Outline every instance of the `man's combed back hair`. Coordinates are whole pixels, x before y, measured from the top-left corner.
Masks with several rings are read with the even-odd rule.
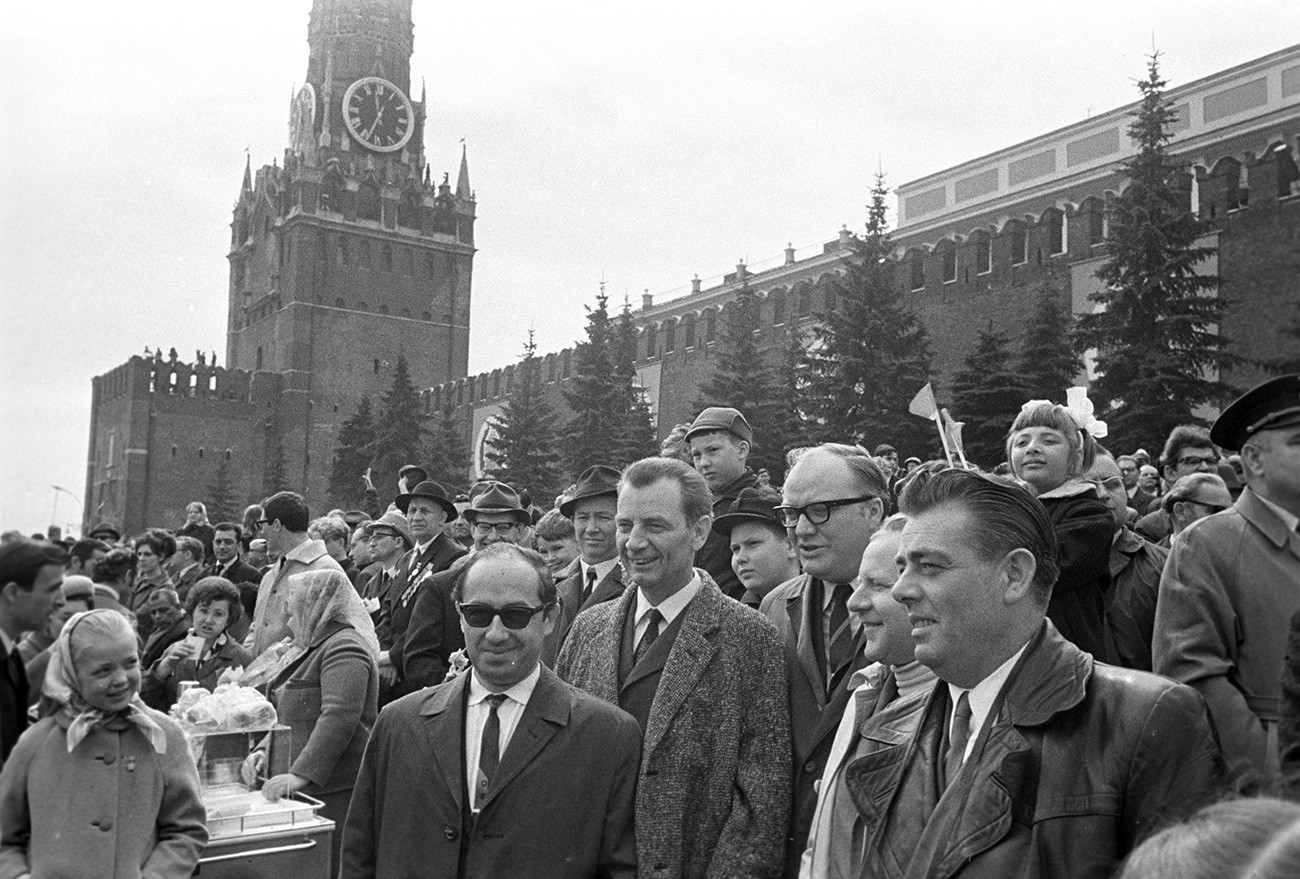
[[[558,509],[553,509],[546,512],[537,523],[534,529],[535,537],[540,540],[557,541],[576,538],[572,520],[560,513]]]
[[[240,524],[232,522],[222,522],[214,527],[214,533],[224,531],[233,532],[237,543],[243,543],[244,539],[243,527]]]
[[[676,482],[680,488],[682,500],[682,511],[689,525],[693,525],[702,517],[712,515],[712,496],[705,479],[696,471],[677,459],[656,457],[642,459],[627,466],[622,473],[619,484],[620,493],[624,486],[642,489],[664,480]]]
[[[286,530],[293,533],[305,533],[309,527],[310,517],[308,506],[301,495],[290,491],[282,491],[266,499],[262,504],[263,512],[261,517],[269,522],[279,520]]]
[[[308,528],[308,532],[316,532],[320,540],[335,539],[346,543],[350,535],[349,528],[343,519],[331,516],[327,516],[312,520]]]
[[[194,537],[186,536],[176,537],[176,551],[187,551],[196,561],[202,562],[205,556],[205,552],[203,543]]]
[[[92,538],[83,538],[76,541],[69,551],[69,556],[80,561],[84,568],[93,557],[95,552],[107,553],[110,548],[108,544],[100,540]]]
[[[37,542],[24,539],[11,541],[0,546],[0,588],[13,581],[21,590],[30,591],[33,587],[41,569],[49,565],[63,566],[66,562],[67,554],[63,548],[51,543]]]
[[[890,497],[888,482],[883,472],[869,453],[863,447],[840,443],[826,443],[808,448],[795,460],[801,460],[804,456],[822,453],[842,459],[855,474],[859,484],[857,490],[864,494],[887,502]]]
[[[476,566],[486,561],[496,559],[521,561],[531,567],[537,577],[538,595],[544,606],[556,603],[558,594],[554,579],[542,556],[534,550],[509,543],[499,542],[490,545],[467,556],[455,575],[452,591],[452,599],[457,602],[463,601],[465,584],[470,571]]]
[[[945,505],[961,506],[968,514],[969,542],[984,561],[998,561],[1015,549],[1025,549],[1032,553],[1037,563],[1034,584],[1045,604],[1059,573],[1059,546],[1053,526],[1043,505],[1024,488],[1008,480],[967,470],[952,468],[909,482],[899,500],[899,511],[910,519]]]

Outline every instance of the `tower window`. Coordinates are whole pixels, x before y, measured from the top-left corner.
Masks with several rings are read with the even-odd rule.
[[[346,237],[340,236],[338,248],[339,263],[343,266],[351,265],[349,241]]]
[[[696,318],[694,313],[688,313],[682,319],[683,338],[684,348],[688,350],[694,347],[695,343],[695,324]]]
[[[809,289],[806,287],[799,291],[798,306],[798,316],[801,317],[807,316],[811,310],[811,294]]]
[[[1049,212],[1048,221],[1049,253],[1054,255],[1065,252],[1065,243],[1067,239],[1067,217],[1063,211]]]
[[[392,246],[385,242],[382,247],[382,267],[385,272],[392,272],[393,268],[393,255]]]
[[[663,350],[666,354],[675,351],[676,333],[676,323],[672,320],[668,320],[665,325],[665,338]]]
[[[944,283],[954,283],[957,279],[957,256],[955,247],[949,244],[943,248],[942,259],[943,279]]]
[[[713,342],[716,338],[716,309],[708,309],[705,313],[705,342]]]
[[[380,362],[378,358],[373,359],[373,370],[374,374],[379,374],[380,370]]]
[[[914,291],[924,290],[925,285],[924,259],[918,254],[913,257],[910,263],[910,289]]]
[[[370,244],[368,240],[363,239],[359,242],[358,253],[358,261],[360,265],[365,268],[370,268],[372,264]]]
[[[991,256],[991,243],[989,238],[985,235],[981,234],[976,243],[976,252],[975,256],[976,272],[977,275],[987,274],[991,272],[992,265]]]
[[[647,358],[654,358],[657,354],[657,335],[656,328],[653,324],[646,327],[645,334],[646,341],[645,348]]]
[[[773,325],[783,325],[786,318],[786,294],[784,289],[777,289],[771,293],[772,303]]]

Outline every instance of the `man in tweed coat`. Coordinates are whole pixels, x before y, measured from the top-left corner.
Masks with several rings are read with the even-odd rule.
[[[644,738],[635,813],[639,876],[657,879],[757,879],[780,876],[790,802],[790,739],[783,646],[771,622],[723,594],[706,572],[693,568],[693,557],[710,531],[712,498],[702,477],[677,460],[653,457],[628,466],[620,482],[616,520],[620,562],[633,587],[618,598],[580,612],[561,651],[556,671],[569,682],[628,711],[641,723]]]

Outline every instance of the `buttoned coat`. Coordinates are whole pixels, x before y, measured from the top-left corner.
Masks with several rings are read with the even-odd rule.
[[[459,559],[466,555],[466,549],[441,531],[421,553],[413,566],[416,550],[412,549],[403,555],[397,566],[395,575],[382,599],[376,630],[382,648],[389,650],[394,667],[401,673],[401,656],[404,651],[407,635],[420,595],[431,578],[447,570]]]
[[[323,541],[310,539],[286,553],[281,562],[271,566],[262,577],[259,587],[254,618],[244,645],[255,658],[272,645],[292,635],[286,623],[286,610],[280,593],[287,578],[299,573],[321,570],[342,570],[336,561],[328,555]]]
[[[399,620],[403,612],[407,618],[401,638],[395,642],[390,657],[399,679],[392,689],[390,698],[397,698],[423,688],[443,683],[449,668],[450,655],[466,645],[452,594],[455,581],[467,556],[462,552],[447,569],[424,577],[412,593],[409,608],[403,610],[395,585],[391,591],[395,607],[394,619]]]
[[[118,718],[96,725],[70,754],[66,746],[66,730],[70,720],[64,713],[43,719],[26,731],[0,774],[0,878],[9,879],[24,875],[116,879],[189,879],[208,838],[196,767],[180,727],[167,716],[151,711],[150,716],[165,731],[166,752],[159,754],[141,729]]]
[[[842,775],[865,823],[865,874],[876,879],[936,879],[989,877],[1109,879],[1128,852],[1165,823],[1177,821],[1221,795],[1223,760],[1201,697],[1190,688],[1151,674],[1101,664],[1062,637],[1046,619],[1014,668],[964,763],[943,792],[936,790],[936,768],[943,752],[949,689],[942,684],[932,690],[916,735],[850,762]]]
[[[703,583],[684,611],[651,705],[643,745],[636,804],[636,836],[640,876],[658,879],[724,879],[761,879],[780,875],[790,803],[790,748],[783,646],[772,624],[750,608],[724,596],[706,572],[696,569]],[[608,702],[619,704],[619,658],[627,614],[634,613],[638,591],[629,587],[619,600],[601,603],[577,615],[556,666],[561,677]]]
[[[798,873],[800,856],[807,841],[817,799],[816,782],[823,777],[836,732],[850,697],[849,681],[853,673],[865,665],[865,660],[857,644],[847,668],[841,670],[834,688],[828,696],[816,653],[821,634],[814,635],[812,626],[822,626],[823,610],[816,599],[819,591],[810,575],[802,574],[780,585],[765,597],[760,610],[776,627],[782,638],[789,672],[788,703],[793,751],[793,797],[786,855],[786,876]]]
[[[464,736],[468,674],[400,699],[383,709],[366,749],[343,834],[342,878],[413,879],[427,877],[574,879],[593,876],[628,879],[636,875],[636,847],[632,824],[641,732],[633,717],[561,681],[552,671],[545,667],[507,745],[477,817],[467,818]]]
[[[1221,740],[1233,784],[1243,792],[1274,791],[1279,783],[1276,730],[1279,713],[1280,684],[1290,617],[1300,608],[1300,534],[1288,531],[1282,520],[1248,486],[1230,509],[1200,520],[1177,535],[1161,579],[1153,637],[1154,671],[1194,687],[1205,697]]]

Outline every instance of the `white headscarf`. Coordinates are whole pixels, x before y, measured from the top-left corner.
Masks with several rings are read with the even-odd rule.
[[[142,730],[157,753],[166,753],[167,747],[165,732],[149,715],[137,691],[125,711],[110,714],[89,705],[82,696],[75,663],[77,653],[90,643],[119,638],[135,643],[136,635],[129,622],[120,614],[113,610],[99,609],[76,613],[65,624],[52,650],[43,685],[43,692],[62,706],[61,712],[71,721],[66,734],[67,749],[70,754],[89,733],[94,726],[114,716],[122,717]]]

